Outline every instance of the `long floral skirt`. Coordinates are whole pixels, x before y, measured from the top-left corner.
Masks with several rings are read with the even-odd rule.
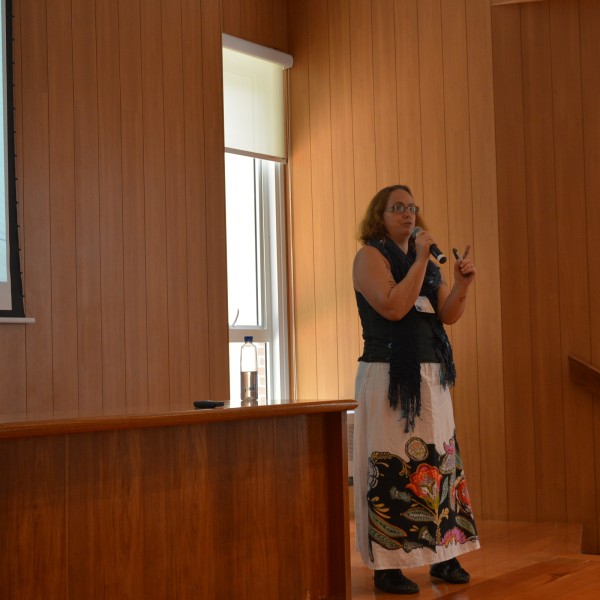
[[[360,363],[357,374],[355,396],[358,403],[354,420],[353,479],[357,548],[365,564],[372,569],[410,568],[443,561],[478,548],[479,543],[457,440],[450,392],[439,384],[440,367],[438,363],[421,363],[421,415],[416,419],[415,430],[405,433],[405,420],[401,420],[400,410],[393,410],[388,401],[389,363]]]

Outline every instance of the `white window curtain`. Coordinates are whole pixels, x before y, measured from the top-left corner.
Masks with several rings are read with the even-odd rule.
[[[284,75],[284,70],[292,66],[292,56],[223,33],[223,68],[225,151],[281,162],[286,161],[286,149]]]

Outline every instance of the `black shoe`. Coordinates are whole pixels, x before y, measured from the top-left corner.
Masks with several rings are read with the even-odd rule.
[[[462,567],[456,558],[452,558],[452,559],[431,565],[430,570],[430,576],[438,578],[453,584],[461,584],[468,583],[470,579],[470,575]]]
[[[404,576],[400,569],[387,569],[383,570],[375,570],[374,575],[374,586],[389,593],[400,594],[414,594],[419,592],[419,588],[417,584]]]

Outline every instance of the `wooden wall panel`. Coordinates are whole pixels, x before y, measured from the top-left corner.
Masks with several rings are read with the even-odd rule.
[[[278,49],[287,52],[287,1],[277,0],[223,0],[222,5],[222,22],[223,32],[265,46]]]
[[[325,393],[314,356],[323,328],[315,325],[317,317],[332,303],[328,295],[319,293],[319,272],[334,273],[336,283],[335,331],[338,362],[337,372],[329,373],[331,387],[338,378],[338,394],[352,393],[357,359],[362,343],[352,344],[347,327],[357,328],[356,308],[351,285],[351,264],[357,247],[350,242],[367,204],[380,186],[399,181],[411,185],[441,246],[472,244],[478,261],[480,244],[486,272],[481,290],[474,287],[464,321],[450,332],[456,340],[460,383],[456,391],[457,418],[474,501],[481,502],[483,516],[498,518],[506,515],[506,454],[504,438],[499,288],[495,179],[495,160],[490,5],[476,0],[456,3],[438,0],[385,2],[336,0],[329,3],[328,27],[314,23],[302,2],[289,4],[289,49],[294,58],[291,79],[291,192],[294,268],[294,320],[299,395]],[[329,230],[323,226],[323,193],[331,185],[334,193],[335,245],[329,258],[316,259],[316,249],[331,243]],[[329,65],[328,82],[312,70],[327,68],[316,61],[312,48],[320,48],[319,55]],[[480,434],[480,413],[494,431]],[[484,353],[483,366],[492,368],[484,375],[475,354]],[[341,212],[353,201],[353,222]],[[323,147],[332,155],[321,164]],[[482,99],[487,102],[473,110],[471,105]],[[483,477],[490,492],[484,495]],[[313,116],[318,117],[318,130],[313,125]],[[474,198],[474,190],[485,197]],[[488,461],[494,468],[486,472]]]
[[[597,68],[597,58],[600,54],[600,40],[597,34],[600,26],[600,13],[597,9],[597,4],[589,0],[580,0],[580,28],[582,83],[583,139],[585,152],[584,161],[585,176],[586,218],[585,236],[590,257],[597,257],[600,252],[600,238],[597,234],[600,217],[600,172],[597,167],[600,162],[600,114],[597,108],[597,99],[600,94],[600,74]],[[600,365],[600,316],[599,311],[592,309],[590,313],[589,332],[591,338],[590,357],[591,363],[596,366]],[[596,260],[587,260],[590,307],[596,307],[600,299],[600,263]],[[596,528],[600,532],[600,446],[595,444],[594,456],[595,462],[596,497]],[[595,396],[593,406],[594,440],[600,440],[600,399]],[[596,549],[600,552],[600,535],[596,541]]]
[[[60,600],[68,597],[66,582],[67,548],[66,529],[66,445],[64,435],[51,438],[39,438],[31,440],[3,440],[0,444],[0,476],[3,482],[3,490],[20,490],[18,494],[1,493],[0,506],[3,517],[0,521],[0,562],[1,596],[17,600],[27,600],[33,598],[47,598],[51,600]],[[30,560],[21,560],[26,555]]]
[[[100,230],[100,263],[102,318],[102,383],[104,414],[119,414],[123,412],[122,399],[126,397],[125,359],[125,343],[123,333],[125,324],[124,307],[124,277],[123,182],[122,178],[121,101],[119,53],[119,45],[114,43],[115,33],[119,28],[117,0],[96,4],[98,99],[99,160]]]
[[[472,195],[470,183],[472,175],[470,142],[468,60],[466,7],[464,2],[442,2],[442,31],[445,137],[447,172],[447,199],[448,221],[446,227],[448,244],[445,249],[452,266],[451,246],[457,247],[461,255],[469,244],[476,264],[478,264],[473,229]],[[478,279],[469,293],[468,308],[459,322],[451,327],[452,344],[456,363],[463,366],[457,374],[457,383],[453,393],[458,439],[467,474],[474,473],[473,481],[469,475],[469,492],[474,503],[485,515],[489,514],[487,507],[481,507],[481,490],[479,485],[480,455],[488,453],[485,447],[480,447],[479,425],[480,413],[477,394],[478,388],[477,370],[469,359],[477,353],[476,332],[476,292]],[[451,285],[454,277],[452,268],[447,268],[447,280]]]
[[[590,335],[589,330],[590,314],[587,261],[588,257],[587,238],[581,234],[581,216],[586,212],[583,130],[580,35],[579,28],[579,14],[570,4],[563,1],[550,3],[550,29],[553,40],[560,36],[561,45],[552,44],[553,125],[555,141],[555,168],[557,223],[557,248],[568,248],[568,252],[558,252],[561,347],[566,351],[561,353],[562,369],[562,395],[569,400],[563,404],[566,439],[565,448],[567,516],[570,521],[583,523],[583,543],[586,548],[596,547],[597,534],[595,496],[588,491],[596,487],[594,474],[578,468],[580,457],[594,455],[595,448],[592,395],[569,380],[568,353],[590,361]],[[572,438],[568,432],[579,432]]]
[[[506,396],[508,435],[508,466],[528,488],[525,492],[516,484],[509,484],[509,518],[515,518],[521,506],[530,519],[533,495],[537,509],[534,517],[541,521],[558,520],[583,523],[583,549],[589,552],[598,552],[598,478],[600,471],[596,446],[599,410],[595,399],[569,380],[568,356],[572,354],[595,365],[598,334],[594,308],[598,302],[598,269],[594,254],[598,236],[589,234],[599,227],[597,175],[599,124],[596,110],[592,107],[599,88],[597,69],[591,68],[598,51],[596,30],[600,17],[600,6],[596,3],[551,0],[517,7],[499,7],[492,11],[494,26],[494,66],[498,152],[500,235]],[[514,440],[525,441],[526,447],[516,448]]]
[[[352,147],[354,170],[354,192],[357,227],[364,214],[366,207],[377,190],[377,174],[374,101],[373,43],[372,16],[372,3],[368,0],[348,3],[350,10],[350,31],[351,45],[350,50],[351,72],[351,82],[352,122],[346,125],[352,129],[353,135]],[[332,44],[337,42],[333,39]]]
[[[394,14],[396,38],[395,42],[395,58],[396,70],[395,75],[397,104],[396,109],[398,124],[398,156],[399,182],[409,185],[415,197],[423,198],[423,180],[421,122],[421,112],[419,75],[418,0],[394,2]]]
[[[308,98],[310,105],[311,169],[311,196],[319,200],[312,205],[315,295],[319,300],[316,305],[316,344],[314,348],[316,361],[317,391],[318,397],[324,399],[338,399],[338,378],[331,375],[338,371],[336,300],[336,263],[330,259],[334,247],[334,206],[331,174],[332,170],[330,80],[327,5],[317,0],[307,0],[307,17],[311,25],[308,31]]]
[[[382,0],[371,5],[372,30],[377,33],[372,37],[373,51],[372,69],[373,73],[373,103],[375,144],[376,190],[399,182],[398,145],[398,120],[397,111],[392,109],[397,105],[396,92],[396,86],[392,85],[396,72],[395,32],[394,7],[393,0]]]
[[[503,125],[497,128],[496,137],[498,175],[498,228],[500,240],[500,279],[501,283],[504,380],[504,400],[507,443],[506,469],[509,474],[520,472],[520,478],[507,477],[508,519],[537,519],[535,436],[531,435],[535,428],[533,399],[532,348],[530,325],[530,305],[529,282],[529,261],[514,258],[528,256],[527,220],[527,195],[524,130],[523,77],[521,54],[520,12],[518,7],[504,9],[494,14],[493,25],[495,104],[496,120]],[[514,219],[515,206],[521,206],[522,218]],[[520,352],[516,353],[511,346],[518,340]]]
[[[68,597],[93,597],[101,590],[112,597],[129,596],[143,584],[146,566],[142,523],[144,518],[142,484],[139,474],[142,463],[142,430],[133,433],[120,431],[68,437],[67,489],[77,489],[77,494],[68,494],[68,513],[78,515],[80,526],[66,528],[68,549],[69,582]],[[111,548],[109,560],[99,560],[107,548]],[[106,521],[114,524],[109,529],[105,525]]]
[[[202,44],[201,48],[203,87],[205,164],[204,185],[206,204],[205,220],[203,225],[206,235],[208,265],[207,276],[207,285],[205,291],[209,317],[206,329],[208,335],[209,363],[208,375],[210,383],[209,396],[216,399],[229,399],[229,373],[228,348],[227,273],[226,254],[223,250],[226,238],[225,213],[225,189],[223,110],[221,14],[220,4],[206,1],[202,3],[201,17],[202,31]],[[195,369],[198,365],[190,365]]]
[[[439,0],[422,0],[418,5],[419,63],[419,75],[421,110],[421,125],[423,176],[423,198],[416,200],[421,206],[426,225],[435,235],[439,248],[448,248],[447,225],[447,179],[444,94],[441,3]],[[446,281],[448,273],[447,266],[442,268]]]
[[[353,398],[356,361],[361,352],[361,340],[351,278],[352,262],[357,247],[356,234],[353,157],[349,150],[352,146],[353,130],[348,124],[352,122],[352,102],[350,49],[351,45],[349,5],[340,0],[328,3],[329,39],[335,43],[329,43],[330,84],[331,106],[336,107],[331,113],[331,128],[332,194],[334,215],[335,265],[337,340],[338,367],[337,372],[339,398]]]
[[[73,89],[73,54],[71,0],[54,0],[48,3],[47,20],[48,24],[49,122],[50,215],[50,235],[53,242],[51,257],[52,289],[51,301],[52,317],[52,393],[56,399],[52,411],[54,417],[66,417],[78,414],[78,392],[79,386],[76,256],[76,229],[75,188],[74,100],[72,94],[65,94],[64,89]]]
[[[182,7],[180,0],[162,7],[163,35],[165,140],[165,153],[167,264],[168,342],[169,384],[170,406],[174,409],[187,407],[187,400],[190,396],[189,332],[188,303],[187,286],[180,287],[179,282],[185,282],[187,274],[187,252],[188,236],[194,233],[187,228],[186,202],[177,202],[177,198],[185,197],[185,122],[182,31]]]
[[[146,300],[145,230],[143,148],[143,127],[140,4],[133,2],[119,2],[119,56],[121,103],[121,142],[122,164],[123,216],[124,243],[123,248],[125,373],[126,387],[126,413],[144,412],[148,407],[147,315]]]
[[[11,356],[0,365],[0,379],[6,392],[0,399],[0,413],[12,420],[139,412],[187,407],[199,396],[224,398],[229,396],[226,299],[225,227],[221,69],[221,3],[114,0],[98,6],[92,2],[14,0],[15,114],[22,253],[27,313],[37,321],[28,326],[1,325]],[[273,19],[268,30],[281,32]]]
[[[291,226],[293,290],[292,309],[295,319],[302,323],[302,327],[294,327],[293,338],[293,353],[295,368],[293,395],[297,398],[318,398],[315,355],[316,337],[315,325],[316,319],[314,271],[315,267],[313,242],[310,155],[310,119],[309,104],[305,95],[308,88],[309,75],[308,60],[308,19],[306,2],[294,2],[289,8],[290,23],[295,25],[290,34],[290,42],[295,62],[293,71],[290,75],[290,135],[294,142],[291,152],[291,170],[290,193],[293,200],[291,207]]]
[[[24,284],[28,309],[37,319],[35,327],[26,327],[27,378],[26,403],[25,411],[33,418],[50,418],[53,412],[52,368],[51,283],[51,239],[48,225],[50,221],[49,181],[50,177],[48,151],[49,145],[47,47],[46,23],[47,15],[45,4],[28,0],[20,5],[20,25],[14,29],[23,37],[15,40],[15,46],[20,46],[21,68],[22,135],[18,146],[21,150],[22,174],[21,182],[23,225],[22,233],[25,241],[20,244],[25,247],[23,258]],[[4,377],[11,376],[5,372]]]
[[[72,3],[74,128],[75,168],[75,197],[76,255],[79,388],[78,401],[80,415],[96,415],[102,403],[102,320],[100,252],[99,140],[95,5],[92,0]]]
[[[468,55],[469,112],[472,208],[471,237],[467,228],[462,234],[473,241],[474,257],[478,266],[477,280],[466,320],[461,319],[460,328],[468,322],[469,314],[475,314],[476,346],[468,345],[473,353],[462,362],[462,371],[472,373],[468,385],[471,394],[476,394],[477,399],[472,397],[464,411],[459,411],[459,419],[466,419],[465,431],[478,439],[482,449],[479,464],[473,455],[474,447],[467,447],[469,464],[480,470],[481,495],[488,497],[485,516],[489,518],[505,518],[507,509],[507,489],[509,477],[505,461],[507,449],[503,381],[502,331],[500,285],[498,230],[498,201],[496,189],[496,153],[495,149],[496,129],[493,110],[494,98],[491,18],[486,3],[479,0],[466,0],[466,31]],[[477,356],[477,370],[473,373],[473,356]],[[455,224],[450,229],[461,233],[461,225]],[[471,387],[476,378],[478,384],[477,389]],[[469,223],[463,215],[461,223]]]
[[[188,273],[184,282],[187,286],[189,318],[189,342],[190,394],[192,398],[206,398],[210,396],[210,383],[206,366],[210,364],[209,340],[206,334],[209,317],[209,309],[207,299],[209,249],[207,245],[206,232],[202,231],[206,227],[205,154],[206,150],[204,145],[205,111],[203,95],[204,91],[203,73],[195,58],[202,55],[202,25],[201,5],[193,0],[182,0],[183,54],[184,102],[186,127],[185,138],[186,202],[187,229],[190,234],[187,239]],[[202,232],[202,235],[192,235],[192,232]]]
[[[555,171],[552,103],[547,100],[552,97],[549,16],[547,3],[527,5],[522,8],[521,31],[523,59],[525,122],[525,147],[528,229],[528,257],[535,267],[530,272],[530,307],[534,393],[536,456],[545,458],[537,464],[537,487],[538,517],[545,520],[566,519],[564,445],[564,428],[561,397],[555,392],[562,386],[559,328],[550,325],[559,313],[558,295],[547,291],[558,289],[558,250],[555,245],[548,248],[548,240],[556,238],[557,217],[554,177],[548,175]],[[536,262],[535,258],[544,256],[543,261]]]
[[[169,395],[167,269],[166,194],[164,101],[162,17],[160,0],[150,0],[141,4],[141,54],[143,107],[143,140],[145,204],[144,208],[146,237],[145,260],[146,267],[147,317],[150,326],[147,330],[148,354],[148,394],[150,410],[157,410]]]

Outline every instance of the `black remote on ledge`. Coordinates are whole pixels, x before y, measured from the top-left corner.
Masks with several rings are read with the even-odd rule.
[[[194,407],[198,409],[213,408],[225,406],[223,401],[213,401],[203,400],[201,401],[194,401]]]

